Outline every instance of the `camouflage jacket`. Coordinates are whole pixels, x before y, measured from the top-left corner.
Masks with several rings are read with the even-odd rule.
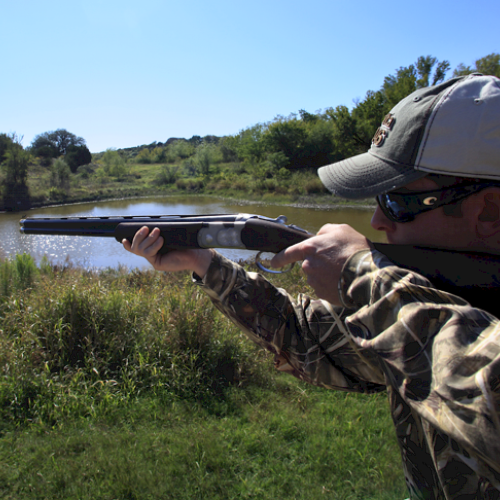
[[[417,274],[394,266],[381,253],[364,251],[353,255],[345,265],[339,287],[343,308],[303,295],[293,298],[257,274],[248,271],[216,254],[203,281],[198,280],[217,308],[243,330],[253,341],[275,354],[276,369],[290,373],[310,383],[330,389],[368,393],[387,390],[401,453],[406,481],[412,499],[500,498],[500,325],[497,319],[484,311],[472,308],[464,299],[434,289],[426,279]]]

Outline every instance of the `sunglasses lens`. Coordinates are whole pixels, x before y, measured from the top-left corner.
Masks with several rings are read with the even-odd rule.
[[[382,210],[388,218],[396,222],[407,222],[413,220],[414,218],[413,214],[409,211],[408,207],[404,202],[404,197],[392,195],[389,193],[387,194],[379,195],[377,198],[379,204]]]

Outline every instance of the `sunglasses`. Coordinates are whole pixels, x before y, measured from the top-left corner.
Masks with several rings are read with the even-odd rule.
[[[433,210],[439,207],[461,200],[474,193],[491,186],[498,186],[498,183],[477,183],[475,184],[461,185],[453,187],[447,187],[431,191],[413,192],[390,192],[376,196],[377,202],[385,216],[392,221],[401,223],[413,221],[418,214]]]

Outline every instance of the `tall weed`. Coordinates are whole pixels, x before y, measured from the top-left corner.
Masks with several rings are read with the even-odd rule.
[[[4,260],[0,262],[0,293],[2,298],[9,297],[13,287],[14,275],[14,267],[11,260]]]
[[[6,259],[0,262],[0,297],[5,298],[9,297],[15,291],[20,292],[28,289],[32,287],[39,273],[34,260],[30,255],[25,253],[18,254],[12,259]]]
[[[19,290],[24,290],[32,286],[35,278],[38,272],[36,264],[32,256],[28,254],[24,253],[22,254],[17,254],[15,258],[15,268],[16,272],[15,274],[16,288]]]
[[[33,270],[28,258],[19,259],[23,286],[30,284],[37,275],[37,285],[27,292],[11,289],[1,322],[2,351],[0,373],[3,377],[0,398],[5,423],[53,422],[67,417],[69,410],[85,417],[109,406],[148,393],[167,400],[184,399],[211,405],[224,400],[226,390],[231,387],[270,383],[268,364],[255,361],[261,359],[254,348],[231,323],[216,312],[206,296],[193,289],[186,278],[147,272],[104,271],[93,273],[77,269],[48,270],[46,263],[43,272]],[[0,268],[5,276],[19,272],[17,266]]]

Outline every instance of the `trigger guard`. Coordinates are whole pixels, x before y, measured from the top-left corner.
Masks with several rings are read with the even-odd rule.
[[[259,252],[256,256],[255,259],[255,263],[258,268],[265,272],[273,274],[282,274],[288,272],[294,267],[295,263],[291,263],[289,268],[281,271],[273,270],[267,268],[261,263],[260,258],[260,257],[263,252]]]

